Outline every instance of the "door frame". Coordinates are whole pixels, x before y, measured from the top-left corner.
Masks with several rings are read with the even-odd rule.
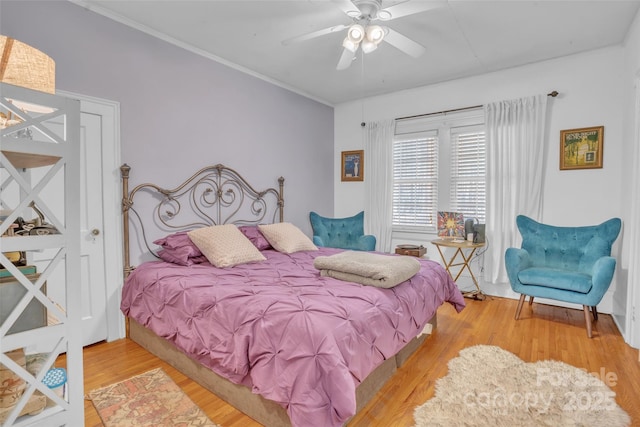
[[[102,145],[101,149],[102,163],[103,228],[102,237],[104,241],[105,280],[107,331],[107,341],[111,341],[125,337],[125,322],[124,317],[120,310],[121,292],[123,281],[123,249],[121,196],[120,192],[121,180],[120,174],[121,156],[120,117],[120,102],[113,101],[65,91],[57,90],[57,94],[71,98],[80,100],[80,111],[101,116],[102,120]]]

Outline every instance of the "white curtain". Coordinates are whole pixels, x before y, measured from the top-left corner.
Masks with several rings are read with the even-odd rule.
[[[507,248],[520,245],[520,237],[515,223],[516,215],[523,214],[537,220],[541,220],[545,153],[545,143],[544,139],[547,102],[547,95],[539,95],[519,99],[485,104],[485,113],[487,144],[487,208],[486,231],[488,246],[485,258],[485,279],[491,283],[508,283],[504,262],[504,255]]]
[[[391,252],[392,226],[392,145],[395,129],[395,119],[367,123],[364,145],[365,169],[365,220],[364,224],[365,233],[375,235],[377,240],[376,250],[384,252]]]
[[[624,226],[629,231],[625,231],[625,238],[629,243],[629,263],[627,285],[627,301],[625,330],[623,334],[625,336],[625,340],[635,347],[640,347],[640,320],[634,314],[634,306],[637,307],[640,300],[640,288],[638,284],[640,280],[640,163],[640,70],[636,76],[635,85],[635,100],[634,131],[633,140],[635,141],[632,161],[633,169],[631,184],[631,213],[629,219]]]

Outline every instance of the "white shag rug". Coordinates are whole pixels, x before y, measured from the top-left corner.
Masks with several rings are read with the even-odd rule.
[[[616,404],[614,391],[606,385],[614,386],[617,379],[614,375],[591,374],[563,362],[548,360],[531,363],[526,363],[513,354],[495,346],[478,345],[461,350],[460,356],[448,361],[448,375],[436,381],[435,396],[424,404],[415,408],[414,415],[415,427],[457,427],[461,426],[522,427],[530,426],[577,427],[627,427],[632,423],[629,415]]]

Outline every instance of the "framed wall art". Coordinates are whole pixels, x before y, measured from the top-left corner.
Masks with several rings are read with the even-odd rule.
[[[437,225],[438,237],[445,239],[454,239],[459,238],[464,239],[464,223],[463,214],[458,212],[438,211],[437,214]]]
[[[364,173],[364,150],[357,150],[355,151],[343,151],[341,154],[342,159],[341,164],[341,181],[363,181]]]
[[[561,130],[560,135],[560,170],[603,168],[603,141],[604,125],[595,127]]]

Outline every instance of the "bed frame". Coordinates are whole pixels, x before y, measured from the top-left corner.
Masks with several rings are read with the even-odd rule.
[[[174,189],[165,189],[153,184],[141,184],[129,191],[129,179],[130,167],[124,163],[121,167],[123,191],[124,275],[125,279],[134,268],[130,263],[130,220],[136,219],[144,246],[152,253],[142,217],[134,208],[134,196],[139,193],[147,193],[155,203],[153,209],[153,224],[161,230],[176,231],[205,226],[232,223],[243,225],[271,222],[284,222],[284,177],[278,178],[279,189],[271,188],[257,192],[237,171],[220,164],[203,168]],[[246,386],[233,383],[201,365],[183,353],[170,342],[159,336],[132,319],[127,319],[127,336],[151,353],[172,366],[254,420],[268,427],[282,427],[291,425],[285,409],[276,403],[254,393]],[[420,335],[411,341],[393,357],[386,360],[371,373],[356,389],[357,413],[365,406],[404,363],[422,344],[436,326],[437,322],[435,314]]]

